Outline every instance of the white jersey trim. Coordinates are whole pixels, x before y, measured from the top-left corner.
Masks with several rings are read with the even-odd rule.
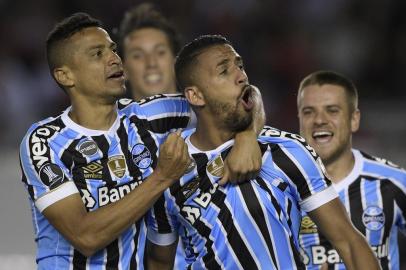
[[[307,198],[303,201],[299,203],[301,207],[305,212],[309,212],[321,206],[338,197],[338,195],[333,186],[330,186],[320,192],[316,193],[313,195]]]
[[[363,168],[363,157],[361,153],[358,150],[352,149],[352,153],[354,157],[355,162],[353,168],[349,174],[342,180],[336,183],[332,184],[338,193],[339,192],[343,190],[356,180],[361,173]]]
[[[229,140],[225,142],[216,148],[214,149],[205,151],[201,150],[192,144],[191,139],[190,139],[194,132],[185,138],[185,142],[188,146],[189,154],[202,153],[203,153],[209,156],[213,155],[213,153],[218,153],[222,152],[222,150],[227,148],[234,144],[234,139]]]
[[[45,194],[39,198],[35,201],[35,204],[39,211],[42,212],[49,206],[71,195],[79,192],[76,186],[73,181],[68,181],[57,188]]]
[[[148,229],[147,232],[147,238],[153,243],[160,246],[165,246],[169,245],[173,243],[177,240],[178,236],[176,232],[161,234],[152,230],[153,229]]]
[[[61,118],[65,125],[69,128],[77,132],[86,136],[97,136],[106,134],[111,135],[115,133],[116,132],[120,125],[120,119],[118,110],[116,109],[117,116],[114,123],[113,124],[109,129],[110,130],[99,130],[89,129],[80,125],[76,123],[70,118],[68,114],[71,110],[71,106],[70,106],[62,113]]]

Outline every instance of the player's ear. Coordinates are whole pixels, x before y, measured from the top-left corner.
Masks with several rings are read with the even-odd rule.
[[[66,66],[62,66],[62,67],[55,68],[53,71],[53,75],[55,79],[59,84],[68,88],[74,86],[74,80],[73,78],[74,76],[70,69]]]
[[[203,106],[205,105],[205,101],[204,96],[197,86],[189,86],[184,89],[184,93],[186,98],[191,105],[198,106]]]
[[[359,130],[360,120],[361,114],[359,109],[355,109],[351,116],[351,132],[354,133]]]

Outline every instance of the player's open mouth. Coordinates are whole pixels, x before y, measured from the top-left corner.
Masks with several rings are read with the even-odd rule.
[[[326,143],[330,141],[334,135],[334,133],[329,131],[314,131],[312,135],[313,140],[318,143]]]
[[[110,79],[120,79],[118,80],[124,79],[124,72],[122,70],[118,70],[120,71],[117,71],[111,74],[106,78]]]
[[[254,106],[253,97],[253,92],[254,90],[252,86],[250,85],[248,85],[243,88],[243,91],[240,98],[240,101],[246,111],[248,111],[252,110]]]

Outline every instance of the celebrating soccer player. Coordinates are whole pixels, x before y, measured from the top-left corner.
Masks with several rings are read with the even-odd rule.
[[[177,80],[198,117],[196,131],[183,132],[190,153],[196,164],[195,168],[187,173],[169,189],[165,191],[166,211],[148,216],[148,264],[153,269],[170,269],[173,262],[173,251],[178,233],[186,249],[187,261],[192,269],[295,269],[304,267],[299,251],[298,236],[302,210],[307,211],[339,251],[349,269],[378,269],[377,261],[362,235],[355,230],[346,215],[344,208],[338,199],[335,191],[323,174],[324,168],[320,159],[312,148],[300,136],[270,128],[266,129],[258,140],[263,156],[263,164],[259,176],[248,182],[238,185],[229,185],[222,186],[217,183],[224,173],[224,161],[233,145],[233,138],[235,133],[248,127],[256,116],[257,110],[253,108],[253,100],[260,98],[256,88],[249,84],[241,57],[224,37],[211,35],[199,37],[185,46],[178,55],[175,66]]]
[[[32,125],[21,143],[20,156],[23,175],[22,179],[30,196],[36,240],[38,248],[37,261],[39,269],[143,269],[145,238],[144,214],[155,203],[154,210],[163,208],[164,198],[158,199],[162,192],[178,179],[191,164],[186,145],[178,133],[166,134],[170,130],[186,127],[190,118],[190,106],[182,95],[159,95],[143,100],[138,103],[127,100],[116,101],[125,92],[124,73],[120,57],[116,54],[116,45],[98,21],[83,13],[77,13],[58,23],[50,33],[47,42],[47,55],[50,71],[53,77],[70,98],[71,106],[58,116],[50,117]],[[256,136],[252,130],[241,132],[241,150],[247,159],[240,171],[231,171],[239,176],[246,173],[251,174],[258,170],[261,158],[255,156]],[[165,139],[164,143],[158,148],[158,143]]]
[[[297,101],[301,135],[305,138],[321,157],[334,186],[354,225],[365,237],[380,262],[382,269],[399,269],[399,253],[397,239],[397,231],[406,232],[406,171],[391,162],[381,158],[377,158],[352,148],[352,134],[358,130],[360,121],[360,112],[358,108],[358,96],[356,87],[349,79],[338,73],[329,71],[317,71],[304,78],[299,87]],[[300,233],[300,243],[303,249],[308,269],[319,269],[324,265],[328,265],[328,269],[343,269],[343,262],[334,247],[308,215],[303,218]]]

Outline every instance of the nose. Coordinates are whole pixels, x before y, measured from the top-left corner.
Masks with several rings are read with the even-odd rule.
[[[146,54],[146,66],[149,68],[155,67],[157,64],[157,60],[155,55],[151,54]]]
[[[121,65],[122,63],[120,56],[114,51],[113,52],[112,50],[111,55],[109,59],[109,65]]]
[[[238,68],[236,81],[238,85],[241,84],[247,84],[248,82],[248,78],[246,72],[242,69],[238,67],[236,68]]]
[[[324,111],[317,111],[319,112],[315,112],[314,123],[317,125],[322,125],[327,123],[327,119],[326,114]]]

